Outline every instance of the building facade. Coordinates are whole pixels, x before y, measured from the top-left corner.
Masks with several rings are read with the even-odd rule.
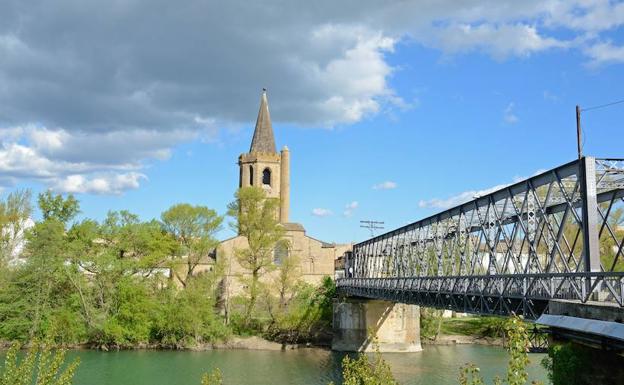
[[[279,221],[286,231],[284,237],[288,245],[287,250],[278,248],[274,252],[274,263],[279,264],[282,257],[286,255],[298,256],[299,263],[299,272],[303,280],[312,284],[318,284],[324,276],[334,277],[334,268],[335,260],[347,251],[351,250],[351,244],[336,244],[321,241],[307,235],[303,225],[289,221],[290,189],[290,150],[285,146],[277,153],[266,91],[264,89],[260,101],[260,107],[249,152],[240,155],[238,159],[239,171],[239,187],[257,186],[263,189],[269,198],[279,198],[280,202],[278,215]],[[228,297],[240,294],[244,289],[243,284],[244,278],[250,274],[237,263],[234,250],[247,248],[247,239],[242,236],[237,236],[222,241],[216,251],[216,260],[225,264],[225,288]],[[273,274],[269,274],[263,279],[271,280]]]

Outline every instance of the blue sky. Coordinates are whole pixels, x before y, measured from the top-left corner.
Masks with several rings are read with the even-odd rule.
[[[576,158],[574,105],[588,107],[623,99],[624,69],[624,8],[620,3],[600,1],[582,3],[568,9],[556,0],[547,11],[541,8],[515,9],[512,1],[504,13],[484,10],[480,2],[454,16],[436,17],[436,8],[417,25],[405,25],[404,10],[384,10],[385,21],[372,21],[361,15],[346,21],[338,10],[310,16],[309,24],[261,27],[264,34],[277,33],[260,58],[252,52],[235,50],[237,33],[246,27],[233,25],[215,30],[234,39],[232,45],[216,49],[220,59],[214,59],[209,48],[181,47],[161,42],[168,55],[147,49],[140,58],[127,59],[116,40],[109,41],[105,15],[97,39],[105,53],[110,48],[110,63],[85,47],[78,37],[80,31],[67,31],[68,40],[47,42],[42,31],[23,29],[0,30],[0,49],[9,52],[9,60],[0,61],[0,99],[5,107],[0,107],[0,180],[4,193],[24,187],[75,193],[81,202],[82,216],[102,219],[108,210],[128,209],[149,220],[176,202],[206,205],[223,214],[238,184],[237,156],[248,150],[262,87],[267,87],[277,145],[291,148],[291,220],[304,224],[309,235],[328,241],[345,242],[366,239],[369,231],[359,228],[359,220],[383,220],[388,230],[441,210],[478,191],[517,180]],[[583,113],[586,154],[599,157],[624,157],[624,104]],[[67,65],[54,70],[31,64],[38,58],[67,58]],[[15,86],[9,78],[21,80],[17,97],[3,99],[3,93]],[[125,76],[123,83],[111,85],[97,72]],[[238,43],[246,48],[258,38],[252,33]],[[298,52],[297,43],[312,36],[308,46]],[[70,62],[82,52],[93,60]],[[36,15],[41,9],[20,9],[21,13]],[[176,33],[185,38],[191,32],[182,27]],[[294,42],[277,27],[292,31]],[[226,225],[220,236],[224,238],[232,234]],[[45,76],[53,80],[41,91]],[[142,26],[129,25],[130,32],[140,30]],[[241,59],[252,62],[249,66],[239,65]],[[185,60],[171,59],[188,53]],[[49,21],[51,31],[59,23]]]

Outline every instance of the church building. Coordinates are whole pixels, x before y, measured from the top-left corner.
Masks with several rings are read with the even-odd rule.
[[[351,244],[337,244],[325,242],[308,236],[302,224],[291,222],[289,217],[290,195],[290,151],[285,145],[278,154],[275,141],[270,115],[266,90],[263,90],[260,101],[260,107],[250,148],[248,153],[241,154],[238,159],[239,171],[239,187],[255,186],[260,187],[265,191],[268,197],[279,198],[280,202],[278,217],[281,224],[284,228],[288,247],[277,247],[274,251],[274,263],[279,264],[281,259],[289,255],[296,255],[300,262],[299,271],[303,280],[312,284],[318,284],[324,276],[334,277],[334,264],[336,259],[351,249]],[[250,274],[237,263],[234,253],[235,249],[243,249],[247,247],[247,239],[242,236],[237,236],[222,241],[216,251],[216,261],[225,261],[226,270],[225,275],[226,289],[229,295],[237,295],[243,290],[241,278]]]

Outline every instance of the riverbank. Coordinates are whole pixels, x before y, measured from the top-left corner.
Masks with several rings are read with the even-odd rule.
[[[424,345],[440,345],[444,346],[449,345],[471,345],[494,346],[504,346],[504,342],[502,338],[480,336],[468,335],[440,335],[435,339],[427,339],[423,338],[420,342]]]
[[[64,344],[57,347],[69,350],[88,350],[108,352],[109,351],[135,351],[140,350],[159,351],[194,351],[198,352],[202,351],[219,350],[250,350],[273,351],[293,350],[311,348],[329,350],[331,343],[313,343],[289,344],[272,341],[256,336],[233,336],[226,340],[209,343],[203,343],[192,346],[164,346],[160,344],[140,344],[128,347],[122,347],[106,345],[97,345],[89,343],[75,344]],[[8,350],[12,346],[12,342],[4,341],[0,341],[0,351]],[[26,343],[23,348],[29,347],[31,343]]]

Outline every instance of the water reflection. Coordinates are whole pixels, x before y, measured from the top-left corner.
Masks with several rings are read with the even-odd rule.
[[[113,352],[79,351],[71,352],[70,356],[81,356],[81,364],[77,373],[75,385],[190,385],[199,384],[202,373],[218,367],[222,371],[226,385],[315,384],[340,383],[340,364],[344,354],[317,349],[300,349],[302,350],[279,352],[261,351],[224,350],[202,352],[158,351],[131,351]],[[397,377],[405,385],[436,384],[444,385],[456,384],[460,366],[471,361],[481,367],[483,375],[489,380],[494,374],[504,375],[507,358],[506,352],[500,348],[477,346],[427,346],[423,352],[404,354],[383,354]],[[543,355],[531,355],[530,378],[546,381],[545,371],[538,365]]]

